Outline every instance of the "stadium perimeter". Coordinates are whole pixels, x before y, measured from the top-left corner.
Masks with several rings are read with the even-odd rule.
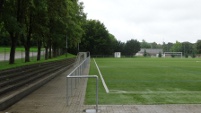
[[[66,100],[66,76],[71,71],[69,70],[55,78],[48,83],[43,86],[12,106],[7,109],[3,111],[0,111],[0,113],[83,113],[84,108],[85,109],[93,108],[96,106],[88,105],[84,105],[84,101],[86,86],[87,81],[86,78],[77,90],[76,96],[73,97],[72,105],[68,106],[67,107]],[[201,104],[177,104],[175,105],[99,105],[99,107],[100,113],[200,113],[201,111]],[[86,69],[84,73],[88,74],[89,69]]]

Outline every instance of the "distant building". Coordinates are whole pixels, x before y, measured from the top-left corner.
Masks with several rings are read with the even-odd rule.
[[[115,52],[114,55],[115,58],[121,58],[121,52]]]
[[[160,53],[163,54],[163,49],[153,49],[141,48],[141,49],[137,54],[136,52],[136,56],[143,56],[144,52],[146,51],[147,54],[151,56],[158,56],[156,55]]]

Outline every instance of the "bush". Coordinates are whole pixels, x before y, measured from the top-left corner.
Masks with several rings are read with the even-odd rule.
[[[188,54],[185,54],[185,58],[188,58]]]
[[[193,53],[191,57],[194,58],[196,57],[195,53]]]
[[[146,57],[147,55],[147,53],[145,49],[144,52],[143,56]]]
[[[157,57],[161,58],[162,56],[161,52],[159,52],[159,56]]]

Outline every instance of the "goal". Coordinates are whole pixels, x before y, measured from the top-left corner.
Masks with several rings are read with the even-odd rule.
[[[182,59],[182,52],[164,52],[163,57],[181,57]]]

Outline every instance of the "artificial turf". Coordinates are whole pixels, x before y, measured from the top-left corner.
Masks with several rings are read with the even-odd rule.
[[[105,81],[111,93],[106,93],[99,78],[99,104],[115,104],[120,105],[125,104],[123,105],[136,104],[201,104],[201,59],[195,58],[196,59],[188,58],[95,58],[96,61],[99,67]],[[89,79],[86,93],[85,104],[95,104],[95,82],[93,79]],[[90,75],[99,75],[93,60],[91,60]]]

